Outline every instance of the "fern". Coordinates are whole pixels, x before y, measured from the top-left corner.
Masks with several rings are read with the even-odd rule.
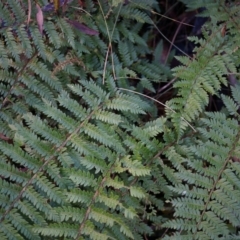
[[[238,208],[239,190],[239,184],[238,173],[234,167],[240,164],[234,161],[238,156],[239,129],[238,122],[222,113],[208,113],[205,118],[200,120],[204,123],[199,129],[201,138],[195,140],[195,144],[189,147],[184,144],[176,148],[176,151],[180,152],[179,157],[183,154],[182,160],[178,161],[171,151],[167,153],[172,160],[179,172],[175,173],[180,181],[170,188],[180,196],[171,202],[175,208],[174,216],[180,219],[175,219],[164,224],[165,227],[169,227],[182,231],[181,238],[203,239],[205,237],[209,239],[225,239],[234,234],[234,228],[239,225],[239,212]],[[216,229],[213,227],[217,225],[222,227]],[[181,182],[185,182],[184,186]],[[184,147],[184,152],[181,151]]]
[[[13,1],[8,5],[2,3],[4,13],[11,21],[5,23],[9,26],[1,31],[2,40],[8,50],[2,57],[0,61],[12,64],[13,72],[4,71],[4,63],[1,74],[2,84],[2,96],[1,121],[5,129],[3,134],[14,143],[12,145],[2,139],[0,147],[2,157],[1,166],[1,237],[9,239],[19,238],[28,239],[60,238],[63,236],[67,238],[101,239],[116,238],[128,238],[133,239],[152,232],[146,223],[142,222],[142,204],[133,204],[152,196],[146,184],[142,186],[141,181],[145,181],[144,177],[149,176],[148,181],[151,181],[151,169],[147,167],[147,159],[153,157],[151,143],[161,130],[155,127],[162,127],[164,119],[157,125],[149,125],[143,132],[147,134],[143,146],[136,137],[130,137],[143,147],[144,156],[135,158],[125,139],[140,127],[138,122],[131,120],[135,116],[146,113],[150,109],[150,105],[137,96],[119,92],[116,85],[111,83],[111,61],[107,65],[107,79],[106,86],[101,84],[101,79],[89,80],[92,72],[100,71],[104,64],[108,38],[106,26],[113,32],[112,40],[120,40],[124,35],[111,25],[114,15],[110,14],[106,24],[100,8],[90,1],[86,1],[86,11],[95,13],[94,19],[83,18],[89,28],[101,30],[104,37],[90,36],[81,33],[62,17],[54,17],[54,12],[48,11],[44,20],[44,37],[40,34],[35,21],[31,22],[28,28],[23,23],[26,16],[22,13],[29,8],[26,0],[21,6]],[[126,38],[125,48],[119,44],[114,44],[113,48],[117,50],[118,59],[122,59],[117,72],[127,78],[128,74],[137,74],[130,69],[138,54],[130,41],[136,42],[137,34],[133,38]],[[128,10],[134,12],[134,19],[144,22],[147,18],[143,10],[132,10],[130,5]],[[108,13],[111,6],[105,2],[101,2],[102,11]],[[66,11],[70,20],[75,12]],[[4,7],[10,8],[16,16],[6,11]],[[124,30],[125,36],[130,32],[129,28]],[[124,56],[131,49],[131,56]],[[132,181],[140,182],[131,186]],[[75,6],[73,1],[68,7]],[[123,8],[120,15],[125,13]],[[119,227],[113,229],[113,225]],[[11,24],[16,21],[16,25]]]
[[[100,1],[85,0],[83,6],[78,0],[49,3],[42,1],[38,2],[44,14],[43,34],[38,30],[35,2],[31,1],[31,12],[28,0],[0,2],[1,27],[0,32],[0,156],[0,239],[142,239],[150,237],[165,239],[237,239],[240,216],[238,203],[240,194],[239,141],[240,135],[238,110],[240,102],[239,85],[232,86],[230,96],[219,93],[223,85],[228,85],[228,75],[237,73],[239,65],[239,35],[237,18],[238,14],[234,4],[223,1],[203,1],[187,3],[189,10],[206,6],[203,16],[213,16],[203,28],[203,38],[190,37],[196,45],[193,57],[177,57],[182,64],[171,71],[168,66],[159,65],[155,51],[152,61],[146,60],[152,51],[147,44],[149,29],[143,37],[141,32],[152,23],[152,13],[158,9],[157,1],[134,0],[130,1]],[[159,117],[157,107],[145,93],[155,93],[155,85],[170,80],[173,74],[176,79],[174,86],[176,94],[166,105],[166,114]],[[210,95],[220,95],[225,107],[220,112],[208,112],[204,109],[208,104]],[[28,21],[28,12],[32,20]],[[221,33],[226,26],[226,33]]]
[[[239,120],[238,107],[239,102],[236,94],[238,87],[232,89],[233,99],[222,94],[222,98],[228,111],[212,113],[204,112],[204,108],[208,103],[208,94],[216,94],[221,87],[221,84],[227,84],[227,79],[224,77],[231,72],[237,72],[236,67],[238,64],[236,61],[236,48],[234,41],[229,45],[228,36],[222,36],[221,32],[222,26],[214,25],[219,21],[228,21],[225,16],[231,12],[227,10],[228,6],[221,2],[209,1],[212,3],[198,3],[188,4],[188,7],[205,6],[207,10],[202,15],[208,14],[212,16],[213,12],[217,10],[213,6],[217,6],[223,12],[215,13],[212,22],[207,24],[203,33],[206,39],[201,39],[191,38],[201,46],[195,49],[196,53],[193,60],[185,57],[178,58],[186,66],[175,68],[175,75],[181,79],[174,85],[178,90],[178,97],[169,102],[169,106],[176,110],[176,113],[168,112],[175,127],[179,142],[175,146],[170,148],[165,152],[165,156],[170,160],[173,170],[171,174],[173,181],[168,176],[168,180],[172,182],[171,190],[177,195],[171,202],[175,210],[173,219],[164,223],[164,227],[178,230],[173,235],[165,236],[164,239],[233,239],[238,238],[239,212],[238,204],[239,194],[239,181],[238,174],[235,170],[235,166],[239,165],[238,158],[239,128],[237,118]],[[195,121],[198,133],[191,137],[185,135],[187,126],[182,120],[183,117],[189,121]],[[230,33],[235,31],[233,25],[230,24],[228,29]],[[169,172],[169,168],[164,163],[163,167]],[[217,31],[213,30],[209,36],[210,29],[218,29]],[[230,118],[229,114],[235,116]],[[199,120],[200,115],[204,116]]]

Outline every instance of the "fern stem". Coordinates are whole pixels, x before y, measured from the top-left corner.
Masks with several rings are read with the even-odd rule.
[[[104,184],[107,179],[108,174],[111,172],[115,164],[116,161],[116,159],[110,168],[106,173],[105,176],[100,183],[95,193],[94,194],[88,207],[83,220],[81,224],[80,225],[77,236],[76,236],[75,240],[77,240],[81,237],[83,229],[84,229],[85,224],[88,219],[91,212],[92,205],[94,204],[96,200],[99,195],[100,191]]]

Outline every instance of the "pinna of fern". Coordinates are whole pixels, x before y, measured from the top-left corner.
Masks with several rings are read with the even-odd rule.
[[[235,29],[239,26],[233,24],[229,29],[229,35],[222,35],[222,29],[228,22],[219,24],[218,21],[212,21],[206,24],[202,30],[203,38],[189,37],[189,39],[199,46],[195,48],[195,52],[192,58],[183,56],[176,58],[184,65],[174,68],[174,76],[180,79],[175,82],[174,86],[177,90],[177,97],[168,102],[168,106],[177,112],[177,113],[167,110],[167,114],[170,116],[177,133],[180,139],[187,127],[187,125],[184,119],[190,123],[197,118],[209,103],[209,95],[215,95],[221,88],[222,84],[227,86],[227,75],[232,72],[233,73],[237,72],[236,67],[238,64],[237,59],[238,51],[237,43],[234,39],[230,44],[229,39],[232,32],[234,37],[236,36]],[[220,21],[225,21],[225,17]]]

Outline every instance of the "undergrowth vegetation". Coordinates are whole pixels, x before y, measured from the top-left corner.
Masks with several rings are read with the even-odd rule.
[[[170,63],[174,53],[169,51],[166,61],[162,62],[163,42],[159,42],[153,49],[153,32],[162,34],[156,22],[161,16],[161,5],[155,0],[63,0],[50,3],[46,0],[31,1],[27,0],[0,0],[0,7],[0,178],[0,240],[27,239],[31,240],[48,239],[121,240],[126,239],[239,239],[240,213],[240,132],[239,121],[240,87],[238,82],[240,51],[240,5],[232,1],[215,0],[181,1],[186,4],[187,12],[201,8],[200,15],[208,19],[202,28],[200,37],[192,36],[188,38],[195,46],[192,55],[175,56],[180,64],[172,69]],[[209,111],[208,106],[214,95],[223,101],[216,111]],[[161,99],[161,89],[167,90],[173,84],[170,100]],[[171,48],[183,52],[174,43],[168,40]],[[222,90],[224,86],[231,90],[225,96]]]

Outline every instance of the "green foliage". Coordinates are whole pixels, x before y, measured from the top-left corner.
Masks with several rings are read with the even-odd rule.
[[[169,164],[164,164],[168,171],[166,176],[171,183],[170,188],[176,196],[170,202],[174,208],[174,217],[162,225],[167,228],[175,229],[176,233],[170,234],[162,239],[238,239],[238,227],[240,222],[239,201],[240,192],[239,185],[239,139],[240,135],[239,120],[239,89],[238,85],[231,88],[232,97],[220,95],[226,108],[218,112],[206,112],[205,107],[209,102],[209,95],[216,94],[221,87],[228,84],[229,76],[238,72],[238,48],[235,37],[237,22],[230,21],[233,17],[231,10],[233,6],[222,1],[193,1],[188,4],[188,8],[207,7],[201,15],[214,17],[203,28],[203,39],[189,38],[200,46],[195,49],[194,59],[183,57],[179,58],[183,65],[174,69],[175,75],[181,79],[173,85],[177,90],[177,97],[169,101],[168,106],[177,112],[167,112],[173,124],[178,141],[175,145],[170,147],[164,153],[171,165],[171,174],[169,178]],[[186,129],[190,128],[183,119],[193,123],[195,130],[193,134]]]
[[[215,16],[203,28],[203,38],[190,37],[196,46],[194,57],[177,57],[182,64],[171,71],[156,60],[147,60],[152,53],[147,43],[150,31],[143,35],[141,31],[152,24],[151,10],[157,9],[157,1],[130,0],[95,1],[86,0],[83,7],[78,0],[69,1],[57,11],[44,11],[44,35],[39,30],[39,19],[35,19],[36,11],[35,2],[31,1],[31,10],[27,0],[21,1],[0,1],[1,28],[0,33],[0,178],[0,239],[134,239],[145,239],[151,236],[162,239],[237,239],[240,222],[239,200],[240,196],[240,135],[239,120],[240,89],[238,85],[231,87],[231,96],[219,95],[221,87],[228,84],[228,75],[237,73],[239,65],[239,41],[238,14],[233,5],[224,1],[200,1],[187,5],[190,9],[206,6],[205,16]],[[171,78],[172,72],[177,80],[174,85],[176,96],[167,102],[165,116],[158,116],[156,104],[143,94],[155,92],[154,86]],[[222,97],[225,106],[220,112],[209,112],[205,111],[210,96],[215,94]],[[48,1],[37,1],[41,7],[46,6]],[[29,12],[33,20],[27,21]],[[227,29],[223,36],[223,28]]]

